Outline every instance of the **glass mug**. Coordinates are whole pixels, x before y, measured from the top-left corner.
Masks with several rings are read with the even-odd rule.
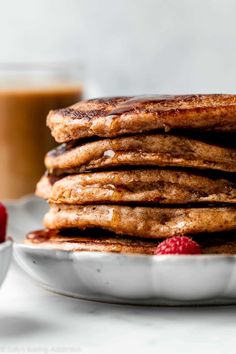
[[[68,106],[74,103],[80,99],[82,94],[81,77],[81,68],[76,64],[22,64],[0,64],[0,164],[1,168],[0,177],[0,199],[11,199],[20,197],[26,194],[33,193],[37,182],[45,169],[43,161],[45,153],[57,145],[50,135],[49,129],[46,126],[46,117],[49,110]]]

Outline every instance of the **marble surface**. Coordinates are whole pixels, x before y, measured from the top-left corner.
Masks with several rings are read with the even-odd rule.
[[[171,307],[145,307],[113,305],[86,301],[70,298],[54,294],[42,289],[26,276],[14,263],[0,291],[0,353],[118,353],[122,352],[143,353],[191,353],[206,353],[210,354],[227,353],[235,353],[236,339],[235,333],[236,311],[236,306],[202,307],[187,307],[183,308]]]

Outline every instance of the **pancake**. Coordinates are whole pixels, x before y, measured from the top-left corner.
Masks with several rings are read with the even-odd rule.
[[[62,175],[66,173],[72,173],[70,174],[102,169],[108,169],[127,166],[168,166],[203,169],[210,169],[231,172],[236,172],[236,149],[219,146],[185,137],[160,134],[161,135],[154,134],[150,135],[140,135],[110,139],[105,139],[87,143],[72,147],[66,144],[61,145],[47,154],[45,158],[45,164],[49,173],[53,175]]]
[[[60,204],[52,204],[49,212],[45,215],[44,222],[45,226],[49,229],[77,228],[84,229],[94,227],[102,228],[119,234],[123,234],[136,237],[151,238],[165,238],[177,235],[191,235],[208,232],[210,238],[210,233],[224,231],[231,231],[236,230],[236,207],[217,207],[195,208],[177,208],[136,207],[113,205],[89,205],[85,206]]]
[[[52,190],[53,185],[58,181],[60,180],[60,177],[56,177],[45,174],[46,175],[43,175],[37,184],[36,187],[35,195],[43,199],[48,200],[51,198]]]
[[[86,233],[77,229],[75,237],[70,235],[70,234],[62,236],[58,230],[42,230],[29,233],[26,238],[24,242],[29,245],[38,246],[51,249],[56,249],[70,251],[104,252],[123,253],[153,254],[156,247],[156,243],[155,242],[143,239],[130,239],[126,237],[122,238],[121,237],[111,236],[99,237],[95,235],[90,236],[92,232]]]
[[[39,231],[35,231],[28,234],[24,242],[26,244],[42,248],[51,249],[55,249],[67,251],[84,252],[100,252],[123,253],[134,254],[153,255],[157,246],[162,240],[143,239],[123,237],[123,238],[112,235],[101,234],[97,229],[95,233],[85,231],[75,230],[72,236],[69,232],[62,234],[57,230],[41,230]],[[217,234],[210,238],[196,236],[194,239],[200,246],[203,254],[236,254],[236,234]]]
[[[172,129],[205,130],[227,132],[236,132],[236,95],[224,95],[214,94],[212,95],[189,95],[169,96],[171,95],[159,96],[115,97],[94,99],[85,101],[81,101],[67,108],[55,110],[50,112],[47,118],[47,123],[56,141],[60,143],[82,138],[95,136],[104,137],[114,137],[125,134],[131,134],[150,131],[158,129],[169,131]]]
[[[171,170],[134,170],[128,171],[122,171],[89,173],[64,177],[58,180],[49,176],[43,176],[37,185],[36,194],[40,197],[47,199],[52,203],[71,204],[84,204],[137,203],[180,204],[189,203],[236,203],[236,184],[227,180],[203,177],[203,176],[187,172]]]

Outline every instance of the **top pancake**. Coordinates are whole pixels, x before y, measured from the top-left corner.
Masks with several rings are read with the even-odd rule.
[[[79,102],[74,105],[67,108],[50,111],[47,120],[47,124],[57,142],[67,142],[73,140],[95,136],[102,137],[114,137],[125,134],[133,134],[161,129],[167,132],[172,129],[229,132],[236,132],[236,95],[211,94],[213,95],[198,95],[158,96],[117,97],[93,99]]]

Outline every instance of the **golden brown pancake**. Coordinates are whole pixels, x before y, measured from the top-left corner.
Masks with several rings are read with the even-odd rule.
[[[50,229],[78,228],[82,229],[98,227],[120,234],[137,237],[150,238],[164,238],[171,237],[175,235],[191,235],[208,232],[210,238],[210,233],[225,231],[232,231],[236,230],[236,207],[176,208],[151,207],[108,205],[78,205],[52,204],[49,212],[45,215],[44,222],[45,226]]]
[[[82,252],[102,252],[121,253],[136,254],[153,255],[157,246],[162,240],[145,239],[137,238],[120,237],[110,234],[105,234],[98,230],[92,233],[91,231],[83,231],[77,230],[72,233],[66,232],[62,233],[58,230],[41,230],[39,231],[35,231],[28,234],[24,242],[26,244],[48,249],[55,249],[67,251]],[[214,234],[214,236],[208,238],[204,236],[195,236],[194,239],[200,246],[203,254],[236,254],[236,234],[224,234]]]
[[[41,178],[37,184],[36,187],[35,195],[46,200],[48,200],[51,198],[52,188],[54,184],[62,178],[63,177],[56,177],[48,175],[45,173]]]
[[[227,180],[222,179],[208,178],[194,173],[171,170],[126,170],[122,171],[89,173],[69,176],[53,181],[51,176],[43,176],[37,185],[36,194],[40,197],[47,199],[52,203],[71,204],[99,204],[139,203],[177,204],[194,203],[236,203],[236,184]]]
[[[232,131],[236,132],[236,95],[222,94],[214,94],[212,95],[186,95],[172,96],[168,95],[162,96],[113,97],[109,98],[101,98],[78,102],[74,105],[64,109],[55,110],[50,112],[47,118],[47,124],[57,142],[65,142],[86,137],[96,136],[105,137],[114,137],[125,134],[131,134],[150,131],[158,129],[168,131],[175,128],[179,129],[196,130],[206,130],[227,132]]]
[[[95,235],[90,236],[91,232],[84,233],[83,231],[79,230],[76,231],[76,235],[72,236],[70,234],[62,236],[58,230],[42,230],[29,233],[26,238],[24,242],[27,244],[52,249],[56,249],[70,251],[78,251],[101,252],[126,253],[153,254],[156,247],[157,243],[153,242],[149,240],[141,239],[130,239],[126,237],[122,238],[121,237],[111,236],[100,237]]]
[[[160,166],[164,167],[169,166],[202,169],[211,169],[232,172],[236,172],[236,148],[223,147],[181,136],[163,135],[163,134],[140,135],[110,139],[105,139],[80,145],[72,148],[64,144],[48,153],[45,158],[45,165],[50,174],[57,175],[68,173],[76,173],[94,170],[122,167],[155,166]]]

